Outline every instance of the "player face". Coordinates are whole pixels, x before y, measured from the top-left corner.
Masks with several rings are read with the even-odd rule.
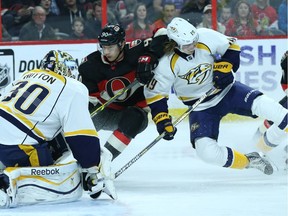
[[[193,43],[185,45],[183,45],[180,47],[180,51],[184,53],[189,55],[193,54],[193,53],[195,49],[195,45],[196,47],[197,42],[193,42]]]
[[[108,60],[108,61],[112,62],[116,60],[116,58],[119,58],[119,54],[121,50],[120,49],[118,45],[116,44],[112,45],[110,45],[108,46],[102,45],[102,50],[103,54]]]

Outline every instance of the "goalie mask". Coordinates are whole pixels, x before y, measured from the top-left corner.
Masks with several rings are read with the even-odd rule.
[[[58,50],[50,50],[42,60],[41,64],[40,69],[49,70],[50,70],[54,72],[63,76],[76,78],[74,77],[77,71],[77,66],[76,62],[71,55],[66,52]]]
[[[193,48],[192,52],[198,41],[199,37],[197,30],[193,25],[183,18],[176,17],[168,24],[167,29],[167,34],[170,40],[174,40],[178,45],[179,50],[185,53],[190,52]]]

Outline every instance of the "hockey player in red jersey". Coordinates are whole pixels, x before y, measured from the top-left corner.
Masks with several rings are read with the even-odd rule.
[[[287,123],[288,110],[259,91],[234,80],[234,73],[238,69],[240,62],[240,49],[236,38],[229,37],[210,29],[203,28],[197,29],[189,22],[181,18],[176,17],[167,25],[167,34],[170,40],[164,47],[166,54],[159,60],[159,64],[154,71],[154,76],[150,82],[144,87],[144,93],[159,134],[165,133],[163,139],[172,140],[176,132],[169,115],[167,101],[169,97],[170,89],[173,87],[175,94],[185,105],[190,106],[196,103],[199,98],[212,89],[217,88],[218,92],[208,97],[193,111],[189,115],[190,140],[198,155],[205,162],[224,167],[238,169],[251,168],[255,168],[268,175],[273,174],[273,168],[269,161],[262,157],[256,152],[245,154],[239,152],[227,146],[219,146],[217,142],[219,134],[219,127],[221,119],[226,115],[230,113],[253,117],[260,116],[275,121],[277,127],[267,130],[269,142],[278,145],[281,139],[284,139],[288,128]],[[213,57],[217,56],[216,61]]]
[[[79,72],[83,82],[89,90],[90,98],[90,111],[94,110],[109,100],[119,91],[135,81],[136,70],[140,70],[145,75],[141,77],[143,82],[151,79],[151,70],[155,68],[158,62],[157,59],[163,55],[163,50],[162,45],[166,38],[166,29],[159,29],[154,35],[154,39],[138,40],[126,43],[125,38],[125,31],[119,24],[114,25],[109,24],[103,28],[101,33],[98,38],[101,48],[85,57],[83,62],[79,65]],[[97,131],[102,130],[114,131],[108,139],[105,146],[113,155],[113,159],[117,157],[127,146],[135,136],[144,130],[147,126],[148,120],[147,115],[148,113],[147,106],[143,92],[143,86],[136,85],[126,92],[120,97],[99,113],[92,118]]]
[[[104,148],[100,148],[99,139],[87,108],[89,100],[87,88],[80,82],[72,78],[72,70],[77,68],[76,62],[68,53],[57,50],[50,50],[42,61],[40,69],[36,69],[26,72],[17,80],[13,84],[2,97],[0,103],[0,164],[4,166],[0,173],[0,207],[13,207],[21,205],[50,202],[57,203],[72,201],[81,197],[83,189],[82,184],[87,191],[88,189],[91,196],[103,191],[113,198],[116,198],[116,194],[110,168],[112,157],[111,153]],[[55,165],[47,143],[62,132],[74,157],[65,162],[60,160]],[[86,173],[82,183],[81,172]]]

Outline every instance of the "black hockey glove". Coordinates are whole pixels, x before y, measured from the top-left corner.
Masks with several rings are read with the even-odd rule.
[[[136,73],[136,78],[138,81],[140,83],[144,85],[149,83],[152,78],[153,78],[154,74],[151,70],[155,69],[158,64],[158,60],[148,55],[142,55],[144,56],[140,56],[138,60],[138,65]]]
[[[229,61],[222,59],[219,60],[214,62],[213,71],[213,79],[214,87],[218,89],[223,89],[233,82],[234,80],[234,76],[232,72],[232,68],[233,66]]]
[[[174,139],[174,135],[176,134],[177,130],[177,128],[173,126],[172,122],[171,121],[171,116],[167,115],[169,114],[165,112],[159,112],[153,119],[153,120],[155,123],[156,124],[158,133],[161,134],[164,132],[165,132],[165,136],[162,138],[166,140],[170,140]]]
[[[281,66],[281,67],[285,74],[286,73],[287,75],[287,65],[288,51],[286,51],[283,55],[281,59],[281,64],[280,62]]]

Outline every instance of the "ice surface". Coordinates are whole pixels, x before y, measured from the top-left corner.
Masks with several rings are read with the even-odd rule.
[[[284,146],[280,146],[268,155],[278,168],[273,175],[267,176],[256,170],[234,170],[206,164],[198,159],[189,142],[188,122],[183,122],[178,125],[178,131],[174,140],[169,142],[164,140],[160,141],[129,168],[118,177],[115,182],[118,194],[118,200],[112,200],[103,193],[98,200],[92,200],[86,193],[79,201],[63,204],[23,206],[12,209],[0,209],[0,216],[24,216],[28,215],[45,216],[173,216],[288,216],[288,184],[287,171],[283,171],[286,154],[283,150]],[[219,141],[220,145],[228,145],[243,153],[247,153],[255,150],[253,136],[260,121],[241,121],[221,124]],[[151,124],[143,133],[137,136],[123,154],[113,161],[113,171],[117,171],[157,137],[155,126]],[[99,131],[99,134],[103,145],[110,133]]]

